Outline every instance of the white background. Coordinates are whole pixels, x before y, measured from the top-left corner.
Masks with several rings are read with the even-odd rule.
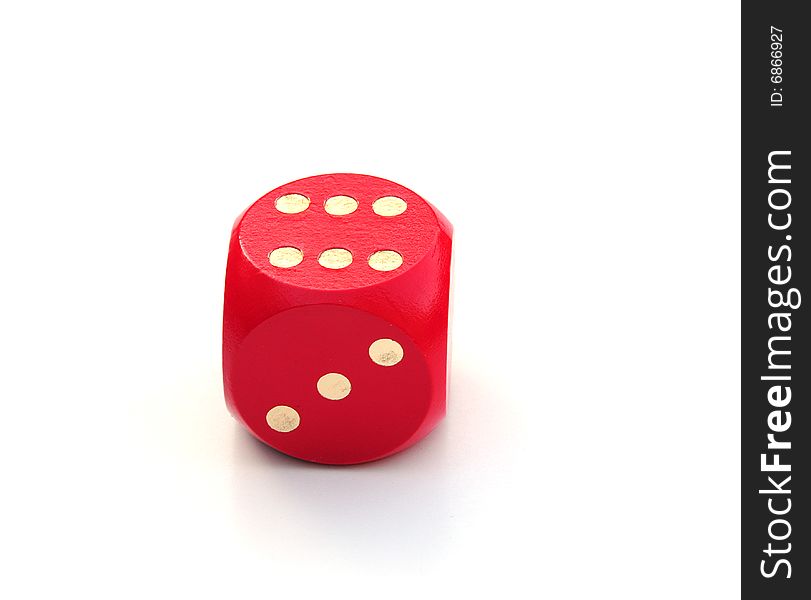
[[[0,193],[2,461],[0,596],[7,598],[248,598],[459,598],[484,593],[501,598],[736,598],[739,594],[740,14],[735,2],[465,2],[365,2],[8,2],[0,11]],[[341,171],[368,173],[399,181],[437,205],[455,225],[456,274],[452,388],[447,420],[423,443],[392,459],[353,468],[323,468],[286,458],[253,441],[228,415],[222,397],[219,348],[225,259],[232,220],[251,202],[277,185],[308,175]]]

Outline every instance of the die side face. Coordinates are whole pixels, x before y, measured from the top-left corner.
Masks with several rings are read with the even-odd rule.
[[[392,182],[363,175],[339,174],[308,178],[287,184],[264,196],[246,211],[234,228],[226,284],[223,345],[224,385],[229,408],[256,437],[290,456],[328,464],[351,464],[378,459],[403,449],[427,434],[444,414],[449,290],[450,226],[431,206],[410,190]]]
[[[242,419],[253,433],[280,451],[302,459],[331,464],[347,464],[368,461],[389,454],[407,441],[419,427],[426,414],[430,400],[430,383],[425,363],[419,348],[401,331],[377,316],[353,308],[331,305],[316,305],[290,309],[273,316],[251,332],[240,347],[234,380]]]

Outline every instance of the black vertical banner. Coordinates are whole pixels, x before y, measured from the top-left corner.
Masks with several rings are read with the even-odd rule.
[[[811,536],[808,531],[810,507],[808,491],[811,474],[811,363],[808,350],[811,339],[807,303],[811,303],[809,241],[811,230],[811,160],[808,119],[811,103],[810,21],[800,15],[808,8],[805,2],[745,1],[742,7],[742,583],[743,599],[811,599]]]

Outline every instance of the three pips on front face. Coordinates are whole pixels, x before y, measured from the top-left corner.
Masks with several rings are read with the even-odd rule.
[[[324,399],[336,401],[347,399],[351,392],[351,382],[346,376],[340,373],[331,372],[323,375],[316,381],[316,388],[319,395]],[[396,341],[385,337],[374,341],[369,347],[369,357],[377,365],[385,367],[393,367],[402,361],[404,354],[403,347]],[[297,410],[287,405],[276,405],[267,412],[266,420],[270,428],[280,433],[288,433],[298,428],[301,423],[301,416]]]
[[[273,249],[268,256],[271,265],[278,268],[293,268],[302,262],[304,258],[303,251],[290,245]],[[378,271],[393,271],[403,264],[402,254],[394,250],[384,249],[375,252],[368,257],[368,263],[371,268]],[[343,269],[353,262],[352,252],[344,248],[328,248],[319,254],[318,261],[321,266],[333,270]],[[373,201],[372,208],[373,212],[382,217],[396,217],[406,212],[407,204],[402,198],[394,196],[385,196]],[[301,213],[310,207],[310,200],[307,196],[296,193],[283,195],[276,199],[275,206],[278,211],[287,214]],[[349,196],[338,195],[328,198],[324,203],[324,211],[334,216],[348,216],[358,209],[358,201]]]

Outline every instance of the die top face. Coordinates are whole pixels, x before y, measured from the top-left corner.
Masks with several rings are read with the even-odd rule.
[[[426,201],[409,189],[388,180],[360,174],[332,174],[306,178],[281,186],[262,197],[249,208],[237,225],[239,241],[244,254],[254,266],[274,279],[295,286],[325,290],[352,289],[376,285],[396,277],[416,264],[435,247],[440,231],[437,215]]]

